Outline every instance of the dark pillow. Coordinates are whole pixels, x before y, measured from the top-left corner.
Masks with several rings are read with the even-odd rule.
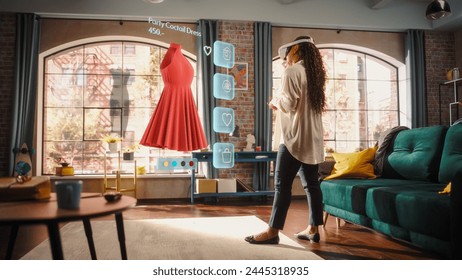
[[[405,126],[396,126],[385,131],[380,137],[377,144],[379,146],[375,155],[374,166],[375,173],[378,178],[382,175],[384,164],[385,158],[389,155],[392,150],[394,140],[399,132],[403,130],[408,130],[409,128]]]

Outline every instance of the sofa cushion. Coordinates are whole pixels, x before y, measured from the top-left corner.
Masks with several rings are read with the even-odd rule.
[[[400,226],[411,231],[449,241],[450,239],[450,199],[448,195],[441,195],[436,192],[421,190],[416,190],[412,192],[403,192],[398,195],[396,199],[396,209]],[[440,189],[438,184],[436,188]]]
[[[389,178],[400,178],[412,180],[428,181],[437,182],[442,149],[447,128],[444,126],[434,126],[401,131],[396,137],[391,154],[386,159],[382,177]]]
[[[360,179],[339,179],[322,181],[321,186],[324,204],[362,215],[366,215],[365,207],[366,203],[366,196],[367,192],[370,188],[387,186],[388,187],[394,187],[412,185],[427,184],[424,182],[407,180],[378,178],[374,180]]]
[[[439,181],[442,183],[449,183],[452,179],[457,169],[462,169],[462,122],[461,124],[454,125],[449,128],[446,134],[439,171]]]
[[[453,189],[452,187],[450,198],[451,212],[451,239],[452,253],[454,258],[461,260],[462,258],[462,241],[461,237],[462,233],[462,169],[458,169],[455,174],[454,178],[452,182]]]
[[[388,187],[384,187],[372,188],[367,191],[366,198],[366,215],[372,219],[381,221],[393,225],[402,226],[401,222],[402,217],[414,217],[413,214],[407,214],[406,210],[419,216],[418,212],[422,213],[422,219],[426,218],[424,213],[428,211],[423,209],[426,208],[433,209],[428,203],[423,203],[425,197],[427,196],[436,199],[447,200],[447,196],[438,194],[444,185],[443,184],[429,183],[419,183],[412,185],[407,185]],[[415,197],[423,197],[420,200],[420,205],[409,203],[415,195]],[[438,215],[444,214],[449,217],[449,213],[444,213],[439,210]],[[406,221],[406,225],[410,224],[409,218],[404,218]],[[447,209],[449,212],[449,203]],[[410,207],[414,207],[413,209],[405,207]],[[409,229],[413,229],[416,227],[408,228]],[[441,219],[445,219],[444,217],[440,217]]]

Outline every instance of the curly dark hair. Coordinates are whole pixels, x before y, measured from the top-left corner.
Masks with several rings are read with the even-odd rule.
[[[325,92],[326,72],[322,58],[318,48],[312,43],[306,42],[298,44],[299,47],[296,54],[299,58],[303,60],[303,64],[305,68],[306,75],[307,81],[307,88],[308,96],[312,106],[313,110],[318,113],[321,113],[325,111],[326,101]],[[294,41],[302,39],[312,39],[308,36],[298,36]],[[288,48],[286,54],[291,50]]]

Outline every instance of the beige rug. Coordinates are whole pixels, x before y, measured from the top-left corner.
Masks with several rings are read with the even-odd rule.
[[[280,245],[253,245],[244,241],[244,237],[258,232],[265,229],[267,224],[255,216],[240,216],[236,217],[198,218],[159,219],[143,220],[124,220],[126,239],[126,243],[128,259],[137,260],[282,260],[286,259],[307,260],[317,260],[322,259],[285,235],[280,234]],[[116,229],[114,221],[92,221],[92,227],[97,257],[101,260],[117,260],[121,258]],[[86,260],[91,259],[88,248],[87,242],[81,222],[73,222],[64,226],[61,230],[61,237],[63,245],[64,258],[71,260]],[[52,259],[48,240],[45,240],[21,259],[31,260]]]

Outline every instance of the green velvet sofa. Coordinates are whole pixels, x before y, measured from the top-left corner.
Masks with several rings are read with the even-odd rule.
[[[395,238],[409,242],[426,250],[438,253],[442,258],[455,259],[460,259],[462,255],[462,247],[459,240],[462,235],[462,123],[451,127],[435,126],[404,130],[397,133],[384,160],[382,176],[375,179],[339,178],[321,181],[325,212],[329,215],[337,217],[352,223],[367,227]],[[451,194],[439,194],[450,181],[452,185]]]

